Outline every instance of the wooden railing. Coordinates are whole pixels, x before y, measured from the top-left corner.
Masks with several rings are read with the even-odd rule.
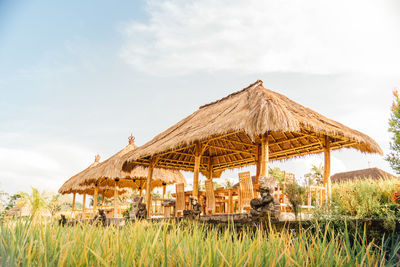
[[[326,188],[322,186],[307,186],[305,188],[306,192],[301,205],[299,206],[303,210],[310,211],[315,208],[324,205],[327,201],[326,196]],[[278,184],[278,189],[274,193],[274,198],[279,200],[281,207],[281,212],[290,211],[291,209],[291,205],[287,197],[284,193],[286,184],[284,182],[281,188]]]
[[[161,204],[164,200],[165,199],[157,198],[152,198],[152,202],[151,211],[152,216],[162,216],[164,215],[164,211],[162,206]]]

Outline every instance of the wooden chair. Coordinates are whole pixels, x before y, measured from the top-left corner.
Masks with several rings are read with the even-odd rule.
[[[185,208],[185,201],[184,184],[182,183],[178,184],[176,184],[176,206],[175,208],[176,216],[183,216],[183,211]]]
[[[205,181],[206,197],[206,214],[214,214],[215,212],[215,198],[213,186],[213,182],[211,179]]]
[[[254,197],[253,186],[251,178],[250,172],[246,172],[242,173],[239,173],[239,212],[241,212],[244,210],[248,211],[251,209],[250,202]]]

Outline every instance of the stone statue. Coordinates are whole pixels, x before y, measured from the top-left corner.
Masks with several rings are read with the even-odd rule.
[[[260,177],[259,181],[260,185],[260,198],[256,198],[251,200],[250,205],[252,209],[250,212],[253,220],[258,220],[262,218],[266,218],[270,217],[272,220],[279,219],[280,205],[278,201],[274,199],[272,194],[274,193],[276,182],[275,178],[271,177]]]
[[[97,221],[97,223],[101,223],[101,225],[106,226],[106,218],[105,211],[103,210],[98,210],[98,215],[95,216],[94,220],[95,224]]]
[[[129,218],[134,219],[146,219],[147,217],[147,213],[146,204],[142,203],[143,199],[143,197],[135,196],[133,200],[131,212],[130,210],[129,214]]]
[[[201,206],[198,202],[198,201],[197,197],[190,197],[191,210],[185,210],[183,211],[183,215],[185,218],[194,219],[199,219],[202,211],[202,207]]]
[[[67,220],[64,214],[61,214],[61,217],[58,221],[59,225],[65,226],[65,225],[67,222]]]

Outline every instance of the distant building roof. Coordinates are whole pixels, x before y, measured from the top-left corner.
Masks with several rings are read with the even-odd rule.
[[[394,178],[399,178],[395,176],[378,168],[369,168],[365,169],[357,170],[346,172],[337,173],[331,176],[331,182],[334,183],[357,179],[376,179],[374,180],[389,178],[389,179]]]

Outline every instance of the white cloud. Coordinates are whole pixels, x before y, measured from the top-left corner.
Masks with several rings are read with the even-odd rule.
[[[20,191],[30,191],[30,186],[46,190],[57,191],[62,184],[71,176],[87,167],[90,164],[95,153],[84,148],[78,147],[74,145],[51,141],[37,144],[31,146],[26,146],[22,148],[10,148],[0,147],[0,181],[2,189],[7,192],[14,193]]]
[[[398,23],[390,6],[384,1],[347,1],[343,0],[335,1],[312,0],[308,1],[258,1],[254,0],[244,1],[235,0],[211,1],[168,0],[170,1],[148,1],[149,20],[145,23],[133,22],[123,30],[127,40],[121,52],[122,57],[138,70],[159,75],[169,75],[184,74],[197,71],[216,71],[223,70],[253,73],[266,72],[299,72],[318,73],[357,72],[392,73],[399,70],[400,63]]]

